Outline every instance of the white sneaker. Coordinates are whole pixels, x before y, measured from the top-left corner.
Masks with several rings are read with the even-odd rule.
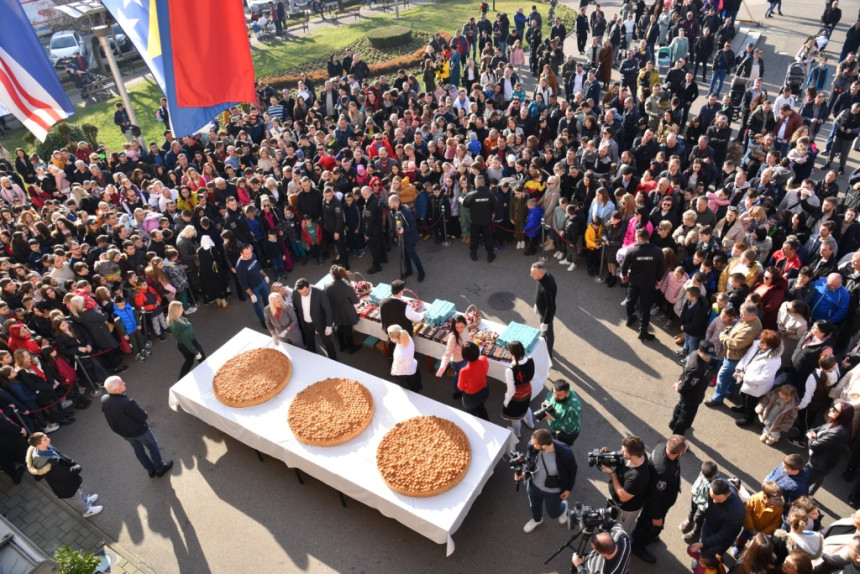
[[[196,306],[191,306],[185,313],[190,315],[191,314],[195,313],[198,309]]]
[[[565,258],[559,260],[559,264],[564,265],[568,265],[572,262],[569,261]]]
[[[517,242],[516,247],[517,250],[523,249],[524,245],[524,242],[520,241],[521,242]]]
[[[86,501],[89,507],[93,504],[98,500],[99,496],[97,493],[91,495],[87,497]]]
[[[102,512],[103,508],[103,506],[91,506],[87,511],[83,513],[83,518],[88,518],[96,515]]]
[[[43,429],[45,433],[52,433],[56,431],[60,428],[58,424],[54,423],[50,423]]]
[[[566,501],[562,501],[562,512],[557,519],[559,523],[563,525],[567,524],[568,519],[567,514],[567,505]]]
[[[73,401],[72,401],[68,399],[63,399],[61,406],[63,409],[67,409],[73,405]]]
[[[564,253],[560,251],[557,251],[554,255],[555,258],[560,260],[561,259],[564,257]]]
[[[626,296],[620,304],[622,306],[626,306],[628,302],[628,298]]]
[[[542,524],[542,521],[537,522],[532,519],[524,525],[523,530],[527,534],[532,532],[535,528]]]
[[[567,271],[572,271],[576,269],[577,268],[576,263],[570,263],[570,264],[567,269]]]

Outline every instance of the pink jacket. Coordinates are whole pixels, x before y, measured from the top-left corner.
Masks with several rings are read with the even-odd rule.
[[[668,302],[674,305],[677,301],[682,288],[689,279],[689,277],[685,272],[679,280],[675,276],[674,269],[670,269],[661,283],[660,288]]]

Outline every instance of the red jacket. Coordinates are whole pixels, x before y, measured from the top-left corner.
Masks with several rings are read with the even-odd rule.
[[[479,392],[487,386],[487,375],[489,368],[489,364],[487,358],[482,355],[475,361],[469,363],[460,371],[458,379],[458,389],[469,394],[475,394]]]
[[[142,282],[137,290],[134,291],[133,298],[135,306],[144,311],[150,312],[158,308],[161,302],[161,298],[155,290],[151,288],[148,284]]]

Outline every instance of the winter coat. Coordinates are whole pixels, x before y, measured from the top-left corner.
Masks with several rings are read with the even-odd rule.
[[[850,438],[845,428],[841,426],[832,426],[826,424],[814,429],[817,437],[809,441],[809,460],[808,465],[819,472],[826,473],[832,470],[838,463],[845,448],[848,444]]]
[[[741,360],[750,347],[759,336],[762,330],[761,322],[756,318],[749,322],[740,321],[727,333],[720,334],[720,340],[725,350],[727,359],[732,360]]]
[[[359,319],[355,306],[359,303],[359,299],[352,286],[344,281],[335,281],[325,287],[325,291],[331,305],[333,322],[335,326],[353,326],[358,323]]]
[[[757,531],[766,534],[771,534],[778,529],[782,522],[783,505],[773,506],[767,506],[767,497],[762,491],[752,495],[746,504],[746,516],[744,522],[744,529],[750,531]]]
[[[783,348],[782,344],[777,348],[762,352],[759,347],[758,339],[749,349],[736,367],[736,372],[741,369],[743,373],[741,392],[754,397],[761,397],[770,391],[773,386],[774,379],[781,365]]]
[[[116,349],[119,345],[117,340],[113,337],[107,325],[107,320],[103,314],[95,310],[85,310],[77,316],[72,315],[72,321],[82,326],[91,337],[94,345],[97,349],[102,350]]]
[[[797,409],[798,403],[795,398],[794,402],[784,407],[782,412],[777,415],[771,428],[771,432],[788,432],[792,427],[797,417]],[[761,398],[755,410],[759,415],[759,419],[763,422],[769,418],[770,414],[770,410],[776,407],[779,392],[775,389],[770,391]]]
[[[289,302],[286,301],[279,314],[276,315],[271,305],[267,305],[264,309],[264,317],[266,326],[270,331],[274,331],[279,334],[289,328],[289,331],[280,339],[296,346],[302,346],[303,342],[301,330],[299,326],[295,310]]]
[[[31,445],[28,449],[25,462],[28,470],[33,476],[42,476],[58,498],[70,498],[75,495],[82,482],[80,475],[81,467],[73,460],[58,452],[54,451],[51,456],[38,455],[39,451]]]
[[[801,533],[786,532],[785,530],[779,529],[773,533],[773,541],[777,555],[782,555],[781,549],[784,548],[786,555],[794,549],[799,549],[810,556],[814,560],[821,556],[824,546],[824,540],[823,535],[819,532],[805,530]]]

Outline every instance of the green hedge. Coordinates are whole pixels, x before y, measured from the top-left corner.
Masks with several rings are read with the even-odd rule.
[[[411,39],[411,29],[401,25],[391,25],[377,28],[368,32],[366,35],[369,42],[374,48],[382,50],[407,42]]]

